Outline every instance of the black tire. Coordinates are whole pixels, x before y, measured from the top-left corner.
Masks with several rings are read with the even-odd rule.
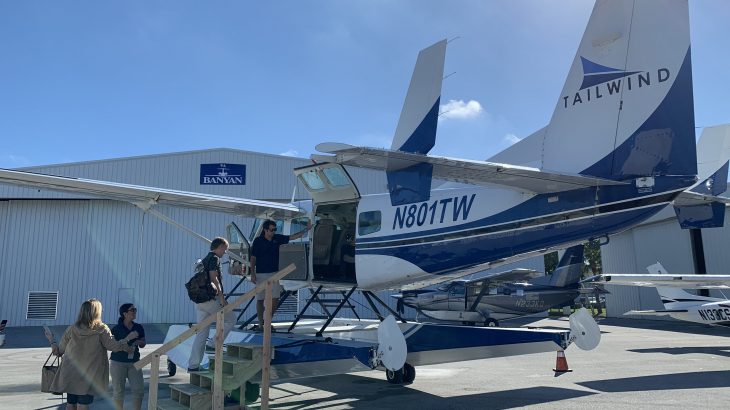
[[[495,319],[490,318],[485,321],[484,324],[485,327],[499,327],[499,322]]]
[[[389,383],[394,384],[402,384],[403,382],[403,369],[400,369],[396,371],[393,371],[386,369],[386,378]]]
[[[415,367],[407,363],[405,363],[403,369],[403,382],[406,383],[412,383],[415,379],[416,375],[416,371]]]
[[[245,391],[244,396],[246,404],[252,403],[258,400],[260,396],[260,385],[258,384],[251,383],[247,381],[245,384]]]
[[[171,377],[175,375],[177,370],[177,367],[175,363],[168,359],[167,362],[167,367],[168,375]]]

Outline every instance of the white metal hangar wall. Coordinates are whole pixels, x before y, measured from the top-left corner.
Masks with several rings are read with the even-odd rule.
[[[603,271],[607,273],[648,273],[646,268],[658,261],[671,273],[695,274],[690,231],[681,229],[671,205],[653,217],[641,224],[620,234],[611,237],[609,243],[601,248]],[[606,314],[610,317],[629,317],[639,319],[660,319],[675,320],[670,318],[657,316],[623,315],[628,311],[641,310],[664,309],[655,288],[648,287],[607,285],[606,289],[612,293],[606,296]],[[730,210],[726,207],[725,226],[721,228],[706,228],[701,231],[707,274],[730,274],[730,255],[727,251],[727,245],[730,241]],[[717,291],[711,291],[710,295],[716,297],[725,297]]]
[[[186,323],[194,320],[194,311],[183,286],[192,273],[192,262],[206,253],[208,248],[199,240],[127,203],[42,190],[0,185],[0,277],[4,278],[0,291],[0,318],[8,320],[11,326],[59,325],[73,323],[81,302],[94,296],[104,303],[103,320],[108,323],[116,322],[118,304],[131,300],[139,307],[138,321],[145,323]],[[206,150],[24,168],[28,171],[238,197],[285,201],[290,201],[296,181],[291,169],[310,164],[311,160],[222,148]],[[226,225],[233,219],[247,235],[254,220],[220,213],[163,206],[156,206],[157,210],[207,237],[224,236]],[[221,164],[245,164],[246,185],[200,185],[201,164]],[[362,194],[386,192],[385,175],[376,171],[349,168],[350,172]],[[26,317],[47,317],[48,297],[58,292],[55,319],[30,319]],[[224,275],[225,288],[230,290],[237,278]],[[299,184],[297,198],[309,198],[304,188]]]

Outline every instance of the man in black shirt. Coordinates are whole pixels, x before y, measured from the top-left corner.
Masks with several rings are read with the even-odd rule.
[[[227,305],[222,284],[221,263],[221,259],[227,250],[229,245],[226,239],[219,237],[211,241],[210,252],[202,261],[205,271],[208,272],[211,285],[216,293],[211,299],[205,302],[195,304],[198,323],[215,313],[222,307]],[[199,331],[195,337],[188,365],[188,370],[197,370],[203,357],[205,347],[205,343],[208,337],[210,326],[207,326]],[[236,319],[234,312],[228,312],[224,317],[224,331],[223,338],[225,339],[233,327]]]
[[[254,240],[251,250],[251,280],[255,285],[259,280],[263,281],[269,278],[273,274],[279,271],[279,246],[302,237],[311,229],[311,223],[308,223],[307,229],[292,235],[286,235],[276,234],[276,223],[270,219],[263,222],[261,234]],[[257,313],[259,328],[263,327],[263,321],[265,292],[257,293]],[[275,308],[278,303],[281,291],[281,287],[278,281],[274,283],[272,294],[272,306]]]

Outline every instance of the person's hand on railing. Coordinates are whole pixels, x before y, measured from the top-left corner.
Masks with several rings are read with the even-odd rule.
[[[60,357],[61,355],[58,345],[54,342],[51,346],[52,350],[52,354]]]

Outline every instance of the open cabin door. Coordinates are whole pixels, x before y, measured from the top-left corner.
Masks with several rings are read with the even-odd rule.
[[[359,191],[347,172],[342,165],[331,163],[322,163],[294,169],[294,173],[304,185],[310,194],[315,205],[326,203],[346,201],[357,201],[360,197]]]
[[[311,257],[314,281],[319,282],[342,284],[356,284],[355,259],[355,233],[357,208],[360,196],[356,186],[342,165],[330,163],[322,163],[295,169],[294,172],[313,198],[313,208],[315,220],[312,238]]]
[[[245,264],[233,258],[230,258],[229,267],[229,274],[234,275],[244,275],[248,273],[250,265],[250,246],[249,242],[234,221],[226,226],[226,233],[229,244],[228,252],[238,256],[241,260],[245,261]]]

